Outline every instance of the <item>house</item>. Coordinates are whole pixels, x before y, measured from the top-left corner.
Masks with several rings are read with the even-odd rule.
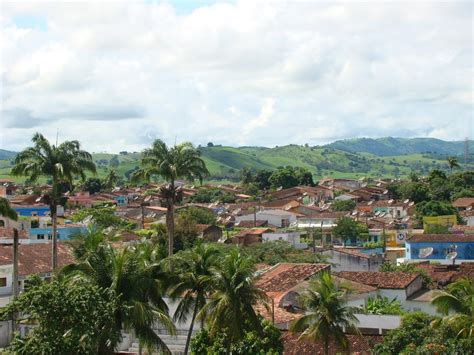
[[[318,186],[324,186],[339,189],[351,191],[358,189],[361,187],[361,182],[357,180],[352,179],[336,178],[327,178],[320,180]]]
[[[348,212],[322,212],[307,216],[298,216],[297,220],[294,226],[298,228],[309,229],[318,229],[322,231],[323,239],[323,243],[333,243],[332,230],[337,224],[337,220],[341,217],[348,215]]]
[[[436,260],[442,263],[447,263],[447,264],[464,261],[470,261],[474,260],[474,234],[421,234],[417,235],[414,235],[407,239],[405,243],[406,255],[406,260]]]
[[[237,223],[233,225],[236,227],[243,228],[249,228],[264,227],[268,227],[268,221],[264,220],[242,220]]]
[[[253,229],[248,229],[241,231],[236,235],[235,235],[229,240],[234,244],[246,246],[251,244],[258,243],[262,242],[262,237],[264,233],[272,232],[273,230],[274,229],[266,228],[257,228]]]
[[[272,309],[270,313],[263,307],[256,307],[260,314],[266,319],[274,322],[275,326],[281,329],[288,329],[289,322],[302,316],[302,310],[298,304],[298,300],[299,294],[308,286],[305,282],[319,273],[324,270],[330,271],[330,265],[326,264],[298,263],[280,263],[264,271],[256,278],[255,285],[264,292],[271,299]]]
[[[52,270],[51,264],[52,256],[52,247],[51,243],[42,243],[38,244],[19,244],[18,248],[19,274],[20,291],[24,286],[24,281],[29,275],[37,274],[44,279],[50,278]],[[13,267],[13,247],[10,245],[0,245],[0,295],[11,295],[12,291]],[[69,246],[63,243],[58,243],[58,266],[62,267],[75,261],[71,250]]]
[[[202,224],[197,224],[197,228],[199,232],[199,237],[207,241],[217,242],[218,240],[222,238],[222,228],[218,226],[214,225]]]
[[[241,215],[235,216],[235,221],[237,224],[241,221],[248,221],[261,220],[266,221],[270,225],[278,227],[289,227],[292,223],[296,222],[298,215],[292,212],[282,210],[274,209],[268,210],[263,210],[252,213]]]
[[[276,231],[276,232],[267,233],[263,233],[262,236],[262,241],[283,241],[287,242],[297,249],[305,249],[309,246],[305,243],[300,243],[300,238],[303,232],[299,232],[295,231],[291,232]]]
[[[89,192],[88,191],[84,191],[82,192],[78,192],[68,198],[68,204],[75,207],[84,207],[89,208],[91,207],[93,203],[93,199],[91,197]]]
[[[67,241],[71,239],[71,236],[79,234],[85,233],[87,229],[87,226],[83,224],[76,224],[68,223],[66,224],[57,226],[57,240],[62,241]],[[50,225],[49,227],[31,228],[28,231],[29,239],[33,242],[44,242],[52,239],[52,228]]]
[[[0,244],[7,244],[11,245],[13,244],[14,234],[14,230],[13,228],[5,227],[0,227]],[[19,243],[28,243],[29,241],[28,235],[26,231],[24,230],[18,230],[17,228],[18,233]]]
[[[349,280],[359,282],[370,286],[377,287],[379,296],[387,297],[390,299],[396,298],[402,302],[421,290],[422,290],[422,277],[418,274],[402,272],[370,272],[348,271],[336,272],[336,276]]]
[[[462,197],[464,198],[459,198],[452,203],[452,206],[455,207],[459,211],[463,211],[474,208],[474,198],[472,197]]]
[[[334,198],[333,190],[325,186],[298,186],[280,190],[270,193],[272,200],[286,200],[291,199],[299,201],[306,205],[320,203],[318,202],[330,200]]]
[[[333,248],[323,252],[323,255],[327,257],[327,261],[332,264],[332,269],[337,272],[342,271],[378,271],[379,267],[384,261],[383,255],[379,253],[365,253],[359,249],[351,248]]]

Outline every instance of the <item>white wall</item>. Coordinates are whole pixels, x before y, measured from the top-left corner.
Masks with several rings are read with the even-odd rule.
[[[6,277],[7,278],[5,287],[0,287],[0,295],[10,295],[12,292],[12,286],[13,270],[13,266],[11,263],[10,265],[6,265],[0,266],[0,278]]]
[[[300,239],[301,233],[299,232],[294,232],[280,233],[276,232],[278,233],[263,233],[262,236],[262,240],[265,241],[276,241],[280,240],[285,241],[289,243],[294,247],[298,249],[306,249],[308,245],[304,243],[300,243]]]
[[[296,215],[283,213],[282,215],[272,213],[268,213],[265,211],[258,211],[256,214],[256,219],[266,221],[270,224],[278,227],[282,227],[282,219],[289,219],[289,224],[293,223],[297,221]],[[248,215],[236,216],[235,219],[236,223],[242,221],[253,221],[255,217],[253,213]],[[272,211],[278,211],[277,209]],[[285,212],[287,211],[282,211]]]

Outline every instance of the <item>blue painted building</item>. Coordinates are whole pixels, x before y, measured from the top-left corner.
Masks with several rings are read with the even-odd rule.
[[[451,252],[457,252],[456,260],[474,260],[474,235],[454,234],[421,234],[419,235],[415,235],[405,241],[406,254],[406,258],[412,260],[446,260],[446,255]],[[428,256],[423,257],[423,253],[428,253]],[[432,252],[429,248],[433,248]]]
[[[87,231],[87,227],[83,226],[74,225],[70,226],[66,225],[64,226],[58,226],[57,231],[58,240],[63,241],[70,240],[71,235],[83,233]],[[35,240],[50,240],[52,237],[52,227],[46,228],[29,228],[29,235],[30,239]]]
[[[117,203],[117,206],[125,206],[127,203],[127,197],[122,195],[118,195],[120,196],[115,196],[114,199]]]
[[[34,216],[41,217],[49,216],[50,214],[50,210],[49,206],[45,205],[36,205],[32,206],[22,206],[14,207],[15,211],[17,212],[19,216],[28,217]]]

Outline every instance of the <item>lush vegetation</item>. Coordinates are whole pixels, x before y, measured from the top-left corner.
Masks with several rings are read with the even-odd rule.
[[[362,312],[367,314],[382,315],[400,315],[404,313],[400,302],[395,298],[390,300],[388,297],[377,296],[375,297],[369,297],[366,304],[362,310]]]
[[[104,229],[110,227],[122,229],[127,229],[135,227],[135,223],[127,222],[121,218],[115,215],[115,210],[113,207],[101,206],[96,206],[91,208],[84,208],[74,211],[71,217],[72,221],[77,222],[81,222],[88,219],[96,225],[100,229]]]
[[[366,240],[368,236],[368,228],[365,224],[358,222],[353,219],[349,217],[341,217],[337,220],[337,224],[332,231],[334,235],[342,240],[346,243],[354,243],[360,240]]]
[[[317,279],[310,282],[310,286],[301,298],[302,307],[306,310],[306,314],[292,323],[289,329],[293,332],[300,333],[300,338],[309,340],[322,342],[324,344],[325,354],[329,354],[329,341],[332,339],[345,350],[349,350],[349,345],[346,334],[348,332],[359,334],[356,324],[358,319],[355,317],[356,309],[345,304],[345,298],[349,290],[339,287],[332,279],[330,273],[326,272],[322,272]]]
[[[236,199],[235,195],[231,193],[222,191],[216,188],[200,188],[196,193],[189,198],[189,202],[204,203],[211,203],[215,202],[226,203],[234,203]]]
[[[354,210],[356,206],[356,202],[352,200],[338,200],[331,203],[331,210],[334,211],[350,211]]]

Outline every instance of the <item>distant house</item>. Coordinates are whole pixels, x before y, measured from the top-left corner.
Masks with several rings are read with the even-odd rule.
[[[352,179],[334,178],[326,178],[319,181],[319,185],[317,186],[322,186],[329,187],[337,189],[342,189],[346,190],[351,191],[358,189],[361,187],[361,182],[357,180]]]
[[[51,243],[42,243],[38,244],[20,244],[18,248],[19,272],[20,291],[24,286],[24,281],[29,275],[37,274],[42,278],[47,279],[51,277],[52,267],[51,268],[52,250]],[[11,295],[12,291],[13,267],[13,250],[11,245],[0,245],[0,295]],[[58,266],[62,267],[75,261],[71,250],[66,244],[58,243]]]
[[[358,249],[350,248],[333,248],[323,252],[323,255],[327,257],[327,261],[333,265],[332,268],[335,271],[378,271],[380,265],[384,262],[384,258],[382,254],[372,253],[364,253]]]
[[[222,228],[218,226],[214,225],[202,224],[198,224],[197,227],[200,234],[199,237],[207,241],[217,242],[222,236]]]
[[[396,298],[400,301],[404,301],[414,294],[422,289],[422,278],[419,274],[400,272],[368,272],[346,271],[336,273],[337,276],[342,278],[361,283],[378,288],[379,292],[379,295],[388,297],[390,299]]]
[[[279,329],[288,329],[289,322],[302,316],[303,312],[299,305],[298,299],[300,294],[307,286],[306,281],[313,277],[324,270],[330,271],[330,265],[326,264],[296,263],[280,263],[272,267],[263,271],[256,279],[255,284],[258,288],[265,292],[272,302],[270,313],[262,306],[256,306],[257,310],[266,319],[273,322]]]
[[[325,186],[317,185],[319,186],[298,186],[279,190],[271,193],[270,195],[273,200],[287,200],[291,199],[299,201],[306,205],[318,203],[322,201],[326,201],[334,198],[334,194],[333,190]]]
[[[71,236],[78,234],[84,233],[87,229],[86,225],[78,224],[66,224],[64,225],[58,225],[57,230],[57,239],[60,241],[66,241],[70,240]],[[52,239],[52,227],[45,227],[41,228],[29,228],[28,233],[29,237],[32,242],[44,242]]]
[[[436,260],[442,263],[449,263],[474,260],[474,234],[421,234],[417,235],[414,235],[406,240],[405,244],[406,252],[406,258],[409,260]],[[449,258],[448,254],[455,257],[452,259]]]
[[[93,199],[91,197],[89,192],[87,191],[81,191],[83,192],[78,192],[68,198],[68,204],[75,207],[84,207],[89,208],[91,207],[93,203]]]
[[[459,210],[460,211],[464,211],[470,209],[474,209],[474,198],[470,197],[466,197],[464,198],[459,198],[452,203],[452,206]]]
[[[292,223],[296,222],[298,215],[292,212],[282,210],[274,209],[265,210],[243,215],[235,216],[235,221],[237,224],[241,221],[251,221],[258,220],[267,221],[268,225],[279,227],[289,227]]]
[[[231,238],[230,242],[234,244],[245,246],[253,244],[262,242],[262,237],[264,233],[272,232],[273,230],[274,229],[266,228],[258,228],[254,229],[247,229],[240,232],[236,235]]]
[[[276,232],[264,233],[262,235],[262,241],[283,241],[287,242],[295,248],[298,249],[305,249],[309,246],[305,243],[300,243],[300,238],[302,234],[302,232],[292,232],[274,231]]]

